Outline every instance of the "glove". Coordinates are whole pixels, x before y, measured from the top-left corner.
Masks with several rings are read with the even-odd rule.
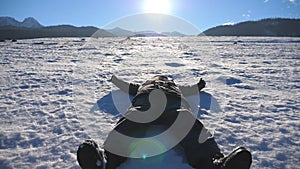
[[[111,79],[109,81],[113,83],[115,83],[117,79],[118,78],[114,75],[112,75]]]
[[[203,89],[206,85],[206,83],[201,77],[198,83],[198,86],[199,90]]]

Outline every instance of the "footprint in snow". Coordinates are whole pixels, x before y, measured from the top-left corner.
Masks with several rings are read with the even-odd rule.
[[[172,62],[174,63],[165,63],[166,66],[175,67],[181,67],[186,65],[179,63]]]

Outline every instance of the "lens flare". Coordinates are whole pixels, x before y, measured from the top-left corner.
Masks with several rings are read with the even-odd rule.
[[[149,157],[153,156],[153,154],[161,154],[156,152],[166,152],[167,150],[167,148],[158,140],[152,139],[154,138],[148,137],[150,138],[146,138],[138,139],[129,146],[129,148],[131,152],[131,156],[134,157],[142,157],[144,160],[148,158]]]

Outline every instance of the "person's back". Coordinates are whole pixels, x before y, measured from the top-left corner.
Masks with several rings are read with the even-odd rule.
[[[135,96],[132,101],[132,105],[131,107],[136,109],[140,111],[147,111],[146,113],[154,115],[160,113],[162,114],[156,119],[152,120],[151,124],[157,123],[166,124],[167,121],[173,121],[167,119],[173,119],[177,117],[176,110],[181,109],[191,109],[188,103],[181,92],[180,88],[174,83],[174,81],[165,76],[156,76],[139,86]],[[172,123],[168,124],[171,125]]]

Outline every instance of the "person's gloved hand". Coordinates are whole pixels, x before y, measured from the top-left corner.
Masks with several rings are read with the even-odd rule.
[[[112,75],[111,79],[109,81],[114,83],[116,81],[117,77],[114,75]]]
[[[198,86],[199,90],[203,89],[206,85],[206,83],[201,77],[198,83]]]

